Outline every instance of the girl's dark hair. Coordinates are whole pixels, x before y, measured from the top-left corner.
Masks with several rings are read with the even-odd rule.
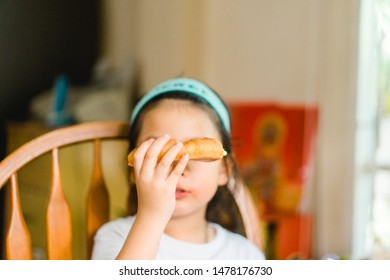
[[[128,139],[129,139],[129,152],[134,149],[142,127],[143,120],[147,112],[157,106],[162,99],[175,99],[191,101],[195,105],[204,110],[210,117],[214,123],[221,137],[223,146],[227,153],[223,160],[227,168],[229,181],[228,185],[218,188],[216,193],[208,205],[206,213],[206,220],[217,223],[231,231],[241,234],[245,236],[245,232],[242,219],[236,203],[232,193],[235,189],[234,182],[239,182],[241,179],[232,150],[230,133],[226,130],[216,112],[202,99],[192,94],[182,91],[173,91],[159,95],[152,99],[144,106],[139,114],[132,124],[130,128]],[[129,202],[129,206],[128,210],[130,215],[136,215],[138,206],[137,191],[135,184],[130,180]],[[128,171],[132,172],[133,168]]]

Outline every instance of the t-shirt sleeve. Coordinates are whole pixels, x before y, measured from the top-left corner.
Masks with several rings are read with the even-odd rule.
[[[255,260],[265,260],[265,257],[262,251],[254,244],[248,240],[240,236],[240,242],[238,242],[239,245],[237,249],[237,257],[238,259]]]
[[[248,258],[246,259],[257,260],[265,260],[265,256],[264,254],[258,247],[251,243],[252,244],[248,246]]]
[[[239,234],[231,232],[225,229],[220,226],[216,226],[220,237],[223,241],[223,246],[221,249],[221,251],[217,257],[219,259],[226,259],[247,260],[264,260],[265,257],[262,251],[253,243],[243,236]]]
[[[131,225],[125,222],[125,219],[120,219],[104,224],[97,232],[94,238],[94,242],[91,259],[96,260],[114,260],[117,256],[122,247],[124,242],[126,238]]]

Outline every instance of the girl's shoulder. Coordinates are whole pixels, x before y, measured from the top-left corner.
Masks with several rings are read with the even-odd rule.
[[[126,217],[122,217],[109,221],[101,226],[98,231],[98,233],[103,233],[112,232],[127,234],[134,222],[134,216],[128,216]]]
[[[232,232],[226,229],[218,224],[212,224],[216,230],[216,237],[223,245],[224,249],[226,253],[230,252],[234,252],[237,257],[241,256],[244,258],[265,259],[263,252],[253,243],[245,237],[237,233]]]
[[[92,259],[107,259],[105,260],[115,259],[121,249],[130,229],[134,221],[134,217],[129,216],[115,219],[108,222],[101,226],[96,233],[94,237],[94,245],[92,253]]]

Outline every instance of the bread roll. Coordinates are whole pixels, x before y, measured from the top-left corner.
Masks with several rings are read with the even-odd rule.
[[[222,145],[219,141],[213,138],[208,138],[197,138],[189,140],[183,143],[183,147],[181,151],[176,155],[176,160],[179,160],[186,152],[189,156],[189,160],[208,161],[213,161],[218,160],[222,158],[227,154]],[[171,138],[166,144],[161,151],[158,157],[158,162],[167,153],[169,149],[177,143],[177,141]],[[128,165],[133,167],[134,163],[134,154],[137,149],[136,148],[130,152],[128,156]]]

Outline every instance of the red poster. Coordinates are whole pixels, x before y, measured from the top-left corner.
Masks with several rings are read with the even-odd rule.
[[[310,258],[312,227],[311,228],[312,219],[311,215],[308,180],[313,168],[313,159],[316,142],[318,119],[318,111],[317,107],[301,106],[293,106],[271,103],[231,103],[232,125],[233,149],[236,155],[239,167],[245,182],[256,200],[263,226],[265,250],[268,259]]]

